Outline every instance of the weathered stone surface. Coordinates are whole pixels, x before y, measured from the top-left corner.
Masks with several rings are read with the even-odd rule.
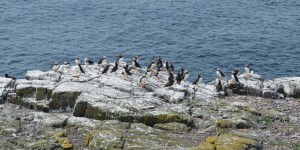
[[[274,81],[274,82],[277,87],[277,92],[284,94],[285,97],[290,97],[299,98],[300,96],[300,77],[285,77],[281,78],[276,78]]]
[[[55,87],[56,83],[51,81],[37,80],[30,80],[19,79],[16,83],[16,93],[18,97],[18,98],[14,100],[9,100],[13,103],[18,104],[25,107],[39,111],[49,112],[49,107],[47,103],[50,99],[52,92]]]
[[[190,129],[184,124],[174,122],[170,123],[165,123],[159,124],[155,124],[154,127],[155,128],[163,130],[171,131],[180,132],[186,132]]]
[[[239,90],[240,92],[242,88],[242,94],[240,95],[246,95],[244,94],[248,95],[257,96],[262,96],[263,85],[263,81],[259,79],[254,79],[252,78],[246,79],[242,76],[243,77],[239,77],[240,82],[241,86],[240,88],[239,86]],[[237,91],[232,91],[235,92]],[[238,92],[237,94],[239,94]]]
[[[27,71],[26,75],[26,79],[29,80],[45,80],[52,81],[56,82],[60,80],[61,75],[60,74],[53,71],[49,71],[45,72],[37,70],[30,70],[28,71]]]
[[[285,98],[286,97],[290,97],[299,98],[300,96],[300,77],[289,77],[277,78],[273,81],[274,80],[265,80],[253,78],[245,78],[243,74],[239,76],[240,84],[237,84],[229,85],[229,88],[232,89],[233,93],[239,94],[242,95],[246,95],[261,96],[264,98],[280,98],[280,94],[283,94]]]
[[[9,78],[4,78],[0,77],[0,104],[4,102],[5,102],[5,101],[7,98],[8,94],[10,91],[10,89],[14,87],[15,81]]]
[[[124,146],[124,149],[176,149],[186,149],[193,146],[192,141],[189,141],[179,138],[178,134],[170,133],[158,129],[152,128],[143,124],[132,124],[130,129],[128,132]],[[146,135],[143,133],[147,133]]]
[[[53,90],[49,104],[50,109],[55,110],[60,110],[73,109],[77,98],[81,93],[84,90],[92,88],[96,86],[88,85],[83,83],[71,82],[64,82],[60,84]]]

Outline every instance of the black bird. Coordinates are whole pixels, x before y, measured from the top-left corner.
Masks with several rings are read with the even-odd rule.
[[[165,61],[164,66],[167,72],[170,68],[169,67],[168,61]]]
[[[16,78],[14,77],[9,76],[6,72],[5,74],[5,78],[10,78],[14,80],[16,80]]]
[[[224,73],[221,71],[221,68],[217,68],[217,72],[216,70],[217,76],[223,78],[221,77],[225,77]]]
[[[104,55],[103,58],[98,61],[98,63],[99,65],[103,63],[106,59],[106,57]]]
[[[146,80],[146,74],[143,76],[142,77],[139,82],[141,83],[145,81],[143,80]]]
[[[85,65],[93,65],[95,63],[93,61],[88,59],[89,58],[85,58]]]
[[[157,73],[154,75],[157,77],[159,77],[161,74],[162,69],[161,68],[157,68]]]
[[[81,72],[84,73],[85,73],[85,72],[81,66],[81,64],[78,64],[79,67]]]
[[[169,68],[168,72],[174,72],[174,67],[173,63],[171,63]]]
[[[200,73],[197,78],[193,83],[193,85],[197,85],[202,82],[202,77]]]
[[[131,66],[130,69],[128,64],[127,63],[125,67],[123,67],[125,71],[125,72],[127,75],[131,75],[133,74],[129,71],[133,68]]]
[[[110,65],[108,63],[103,70],[102,73],[102,74],[106,74],[110,67]]]
[[[132,63],[136,68],[141,68],[140,64],[138,63],[138,59],[135,57],[134,56]]]
[[[175,82],[173,73],[169,73],[168,83],[166,83],[164,87],[169,87],[173,85],[174,83]]]
[[[111,73],[115,72],[118,68],[118,62],[116,60],[115,64],[116,65],[112,68]]]
[[[189,76],[189,71],[188,70],[184,70],[183,75],[183,79],[181,80],[186,81]]]
[[[160,57],[159,58],[157,62],[157,68],[162,68],[163,67],[163,63]]]
[[[218,92],[219,92],[223,89],[222,86],[221,80],[218,79],[217,83],[218,82],[216,86],[217,93]]]
[[[182,70],[183,69],[179,70],[178,75],[177,73],[176,80],[179,85],[180,84],[183,78],[183,74]]]
[[[239,83],[239,80],[237,76],[239,74],[239,70],[234,70],[236,71],[232,71],[232,76],[234,77],[235,81]]]
[[[118,59],[117,60],[118,63],[122,63],[124,59],[124,54],[120,54]]]

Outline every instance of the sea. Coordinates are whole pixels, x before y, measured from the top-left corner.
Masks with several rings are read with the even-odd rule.
[[[189,80],[193,81],[198,74],[202,74],[204,82],[208,82],[214,80],[216,76],[215,68],[221,67],[226,76],[230,77],[232,70],[238,69],[243,73],[245,64],[249,64],[254,72],[259,74],[266,79],[272,79],[280,77],[300,76],[300,0],[0,0],[0,77],[5,73],[18,78],[25,78],[26,70],[40,70],[45,71],[50,70],[52,64],[57,60],[61,65],[65,60],[75,65],[74,58],[78,55],[81,59],[88,58],[96,62],[105,55],[109,62],[114,62],[120,53],[125,54],[125,61],[129,62],[133,56],[140,55],[140,64],[145,67],[149,65],[153,57],[160,57],[164,60],[174,63],[176,73],[182,67],[189,70],[190,74]]]

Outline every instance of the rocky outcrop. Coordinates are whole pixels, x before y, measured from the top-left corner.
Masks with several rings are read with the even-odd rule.
[[[8,95],[10,88],[13,88],[14,86],[14,80],[13,80],[9,78],[0,78],[0,104],[4,102],[6,99]]]
[[[258,78],[245,78],[243,74],[239,76],[240,83],[236,84],[229,85],[229,87],[233,92],[234,93],[241,95],[248,95],[257,96],[265,98],[284,98],[288,97],[299,98],[300,96],[300,78],[298,77],[289,77],[277,78],[274,80],[265,80]]]
[[[88,66],[82,65],[86,73],[79,76],[70,70],[66,72],[57,73],[53,72],[28,71],[26,79],[18,79],[15,85],[11,79],[0,79],[0,90],[2,97],[13,103],[24,107],[14,105],[13,112],[19,112],[18,117],[0,117],[0,122],[5,122],[0,128],[0,137],[17,137],[16,143],[5,144],[6,147],[0,147],[2,149],[18,148],[23,149],[40,149],[44,148],[53,149],[174,149],[187,149],[193,147],[197,149],[226,149],[230,148],[241,149],[262,149],[263,138],[269,138],[273,127],[272,123],[282,124],[287,122],[293,125],[297,123],[297,112],[289,113],[285,112],[296,109],[298,103],[291,98],[287,108],[281,108],[285,99],[271,103],[275,105],[271,109],[269,103],[264,103],[264,99],[249,95],[259,96],[264,98],[295,97],[299,96],[299,78],[280,78],[273,80],[263,80],[256,78],[247,78],[240,77],[240,85],[230,85],[229,89],[225,86],[224,92],[216,92],[214,82],[195,86],[186,81],[167,88],[163,86],[167,81],[167,76],[163,75],[162,80],[157,81],[155,77],[149,77],[143,88],[139,85],[139,81],[144,71],[140,74],[134,74],[127,78],[121,74],[121,69],[115,73],[106,75],[98,74],[97,66],[92,65]],[[23,107],[45,112],[29,112]],[[0,108],[0,114],[11,115],[11,112],[1,112],[4,108]],[[230,94],[229,90],[233,92],[244,96],[238,96]],[[36,135],[34,139],[28,140],[32,133]],[[212,135],[205,140],[202,138]],[[292,130],[297,132],[297,127]],[[12,98],[15,92],[17,96]]]
[[[27,71],[26,75],[26,79],[29,80],[43,80],[54,81],[56,82],[60,80],[61,76],[61,74],[53,71],[49,71],[45,72],[37,70],[30,70],[28,71]]]

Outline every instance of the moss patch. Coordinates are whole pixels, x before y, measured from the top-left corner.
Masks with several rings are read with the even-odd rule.
[[[16,92],[19,97],[24,98],[32,97],[35,93],[36,92],[36,88],[34,87],[24,87],[26,88],[17,89]]]
[[[250,148],[259,147],[260,147],[260,144],[256,141],[251,139],[245,138],[240,137],[228,134],[223,134],[225,135],[220,135],[217,140],[216,140],[214,145],[217,150],[229,150],[227,149],[242,150]]]
[[[135,122],[138,122],[143,123],[150,126],[154,126],[155,124],[164,123],[176,122],[186,124],[188,126],[192,126],[193,124],[193,123],[192,119],[188,116],[180,114],[161,114],[157,115],[148,114],[144,115]]]
[[[232,122],[228,120],[221,119],[217,120],[217,124],[216,122],[217,127],[225,128],[229,128],[233,127],[233,122]]]
[[[205,141],[208,143],[214,144],[218,137],[216,136],[210,136],[208,137],[207,137]]]
[[[203,143],[198,146],[194,148],[191,149],[193,150],[215,150],[215,149],[214,145],[206,142]]]

